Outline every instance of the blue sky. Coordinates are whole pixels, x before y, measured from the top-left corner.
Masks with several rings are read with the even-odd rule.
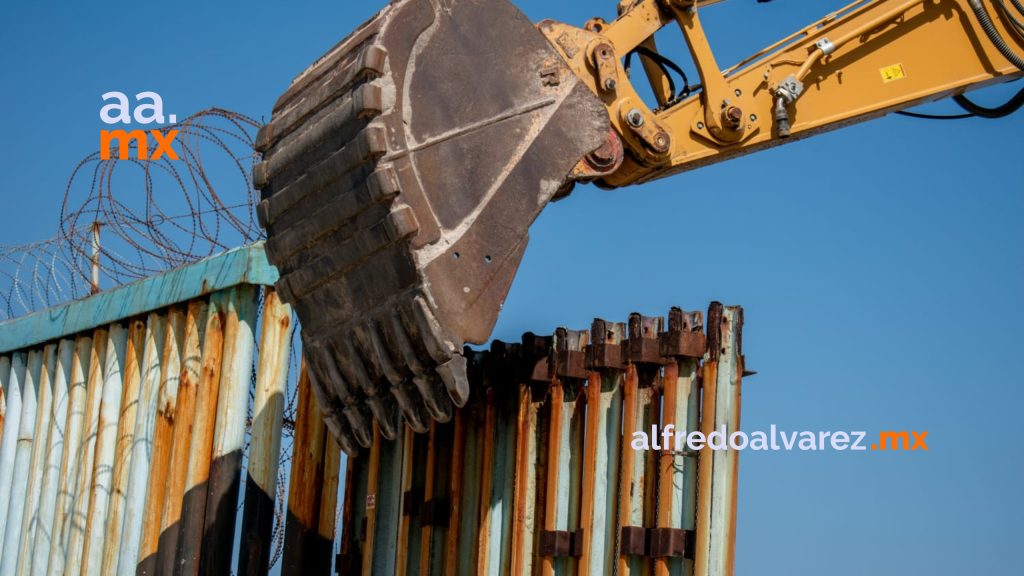
[[[643,186],[608,192],[585,186],[541,215],[495,336],[514,341],[524,331],[548,332],[558,325],[586,328],[595,315],[621,321],[631,311],[660,314],[673,305],[702,310],[712,299],[746,307],[745,354],[759,375],[746,381],[743,421],[747,428],[929,430],[929,452],[906,455],[852,454],[743,454],[741,465],[737,573],[799,576],[1021,574],[1018,546],[1024,537],[1024,463],[1018,413],[1024,402],[1024,381],[1020,367],[1024,342],[1024,186],[1021,179],[1021,114],[1000,121],[935,122],[889,117]],[[254,116],[268,116],[273,102],[293,76],[385,3],[374,2],[203,4],[107,4],[101,12],[78,5],[45,8],[36,3],[5,3],[0,9],[0,57],[5,89],[0,92],[0,157],[7,205],[0,243],[20,243],[53,236],[66,180],[78,160],[96,149],[102,92],[156,90],[178,117],[215,105]],[[813,2],[732,0],[706,10],[703,19],[720,63],[729,64],[842,5],[835,0]],[[532,19],[552,18],[581,25],[590,16],[613,17],[615,1],[517,2]],[[989,104],[1001,103],[1017,86],[980,91],[976,99]],[[928,106],[930,112],[954,112],[949,102]]]

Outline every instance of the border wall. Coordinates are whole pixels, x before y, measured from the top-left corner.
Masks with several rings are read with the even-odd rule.
[[[627,323],[595,322],[589,331],[560,330],[548,337],[527,334],[520,343],[495,342],[487,351],[466,350],[472,387],[471,401],[447,423],[434,423],[426,435],[407,430],[393,442],[376,435],[371,449],[347,459],[323,423],[301,360],[292,357],[293,313],[271,288],[278,276],[257,243],[78,301],[0,323],[0,574],[309,574],[422,575],[639,574],[715,576],[732,574],[738,465],[736,452],[638,451],[629,446],[633,431],[673,425],[678,432],[739,427],[743,358],[741,350],[742,309],[712,304],[707,315],[672,309],[666,319],[632,315]],[[298,397],[294,422],[284,421],[288,394]],[[281,446],[286,426],[293,426],[293,447]]]

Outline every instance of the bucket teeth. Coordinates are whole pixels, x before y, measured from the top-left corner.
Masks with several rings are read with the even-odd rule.
[[[423,433],[428,431],[430,419],[420,398],[417,389],[409,382],[405,382],[392,388],[392,393],[396,400],[401,410],[406,422],[415,432]]]
[[[372,442],[372,417],[366,405],[362,404],[353,404],[344,409],[344,414],[346,419],[351,428],[354,439],[361,446],[365,448],[369,448]]]
[[[433,419],[441,423],[449,422],[453,415],[453,401],[446,395],[444,386],[437,375],[429,373],[415,376],[413,380],[414,384],[424,399],[425,406]]]
[[[464,357],[456,355],[447,362],[438,366],[437,371],[441,378],[452,400],[456,406],[461,407],[465,405],[469,398],[469,384],[466,372],[466,361]]]
[[[344,405],[340,403],[334,395],[325,387],[316,370],[309,370],[310,388],[316,401],[328,430],[332,433],[346,453],[353,456],[357,454],[360,446],[369,447],[372,439],[368,439],[364,445],[346,417]],[[365,426],[361,426],[357,430],[369,429]],[[358,404],[350,404],[354,407],[358,407]]]
[[[338,441],[343,451],[350,456],[358,456],[362,446],[356,442],[354,433],[346,420],[333,417],[324,419],[328,429]]]
[[[388,440],[394,440],[398,437],[399,429],[401,422],[401,414],[396,399],[390,394],[367,397],[366,402],[377,424],[381,435]]]
[[[570,70],[536,27],[507,0],[395,0],[295,79],[275,105],[271,121],[257,135],[256,149],[263,157],[253,168],[253,183],[263,193],[256,215],[267,232],[266,254],[281,274],[276,286],[282,299],[292,304],[301,322],[305,357],[326,422],[347,453],[372,444],[375,423],[384,438],[396,438],[406,424],[418,433],[428,429],[431,421],[448,422],[470,396],[463,345],[487,341],[525,248],[530,224],[567,180],[580,159],[603,144],[611,127],[603,104]],[[545,82],[554,67],[561,82]]]

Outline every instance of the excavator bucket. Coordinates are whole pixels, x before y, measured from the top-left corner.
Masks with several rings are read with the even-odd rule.
[[[295,79],[275,105],[272,119],[258,134],[257,149],[264,157],[254,170],[255,185],[263,192],[258,216],[268,235],[267,256],[280,269],[279,294],[298,311],[310,383],[331,431],[349,454],[372,443],[374,420],[386,439],[400,434],[403,420],[418,432],[427,430],[431,420],[446,422],[469,395],[463,346],[487,341],[527,245],[529,227],[548,202],[569,183],[569,175],[582,158],[605,143],[611,126],[602,103],[579,81],[533,24],[507,0],[398,0],[390,4]]]

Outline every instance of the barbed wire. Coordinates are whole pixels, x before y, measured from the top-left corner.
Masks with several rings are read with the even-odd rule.
[[[166,134],[176,129],[180,160],[171,160],[166,154],[158,161],[117,159],[111,149],[110,160],[102,160],[100,152],[91,153],[77,165],[68,181],[60,216],[60,235],[74,255],[73,262],[90,262],[90,270],[77,269],[81,278],[89,278],[99,254],[100,273],[116,284],[147,276],[209,256],[262,237],[255,215],[256,192],[251,179],[254,137],[260,123],[244,115],[213,107],[195,114],[178,123],[159,129]],[[214,180],[229,189],[237,200],[225,202],[214,186]],[[116,178],[124,178],[122,167],[135,168],[135,177],[127,187]],[[85,240],[78,230],[101,230],[101,241]],[[85,195],[80,192],[79,182],[88,179]],[[128,146],[135,148],[139,142],[133,139]],[[229,174],[238,179],[233,186]],[[207,168],[207,162],[214,165],[213,171]]]
[[[58,237],[23,245],[0,245],[0,283],[5,287],[0,292],[0,319],[6,320],[28,312],[47,307],[78,297],[81,293],[81,287],[76,284],[75,266],[66,250],[62,250],[63,244]]]
[[[100,150],[88,155],[75,166],[67,182],[54,237],[18,245],[0,245],[0,321],[13,318],[187,264],[263,237],[254,215],[259,193],[253,188],[251,177],[254,138],[260,122],[241,114],[213,107],[190,116],[178,123],[158,129],[165,134],[176,129],[175,150],[180,160],[171,160],[166,154],[158,161],[131,159],[140,142],[132,139],[127,145],[129,159],[120,159],[120,142],[111,146],[110,159],[104,160]],[[218,189],[231,191],[223,196]]]

